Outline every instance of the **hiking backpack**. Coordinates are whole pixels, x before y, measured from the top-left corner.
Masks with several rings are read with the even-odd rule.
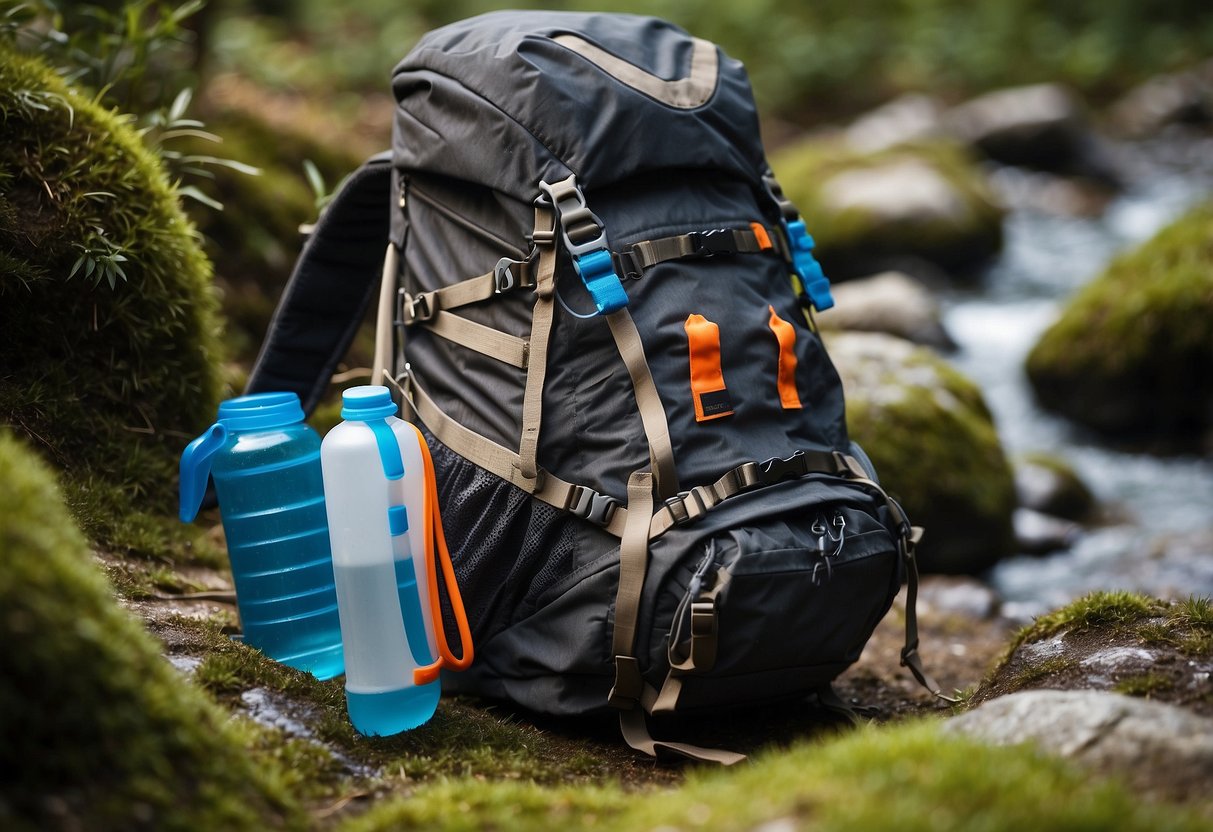
[[[732,762],[741,756],[652,738],[645,715],[733,707],[829,692],[830,681],[853,663],[908,578],[907,643],[902,660],[926,686],[915,648],[916,531],[880,486],[864,453],[847,437],[841,384],[812,322],[811,311],[833,304],[802,220],[783,195],[766,162],[747,73],[714,45],[658,19],[616,14],[496,12],[447,26],[424,37],[394,70],[395,115],[391,151],[374,157],[348,178],[317,222],[287,285],[248,384],[248,391],[294,390],[310,412],[320,400],[376,293],[379,301],[374,380],[397,392],[404,416],[422,427],[432,448],[446,533],[477,649],[471,670],[443,679],[447,689],[506,699],[557,716],[618,708],[625,740],[636,749]]]

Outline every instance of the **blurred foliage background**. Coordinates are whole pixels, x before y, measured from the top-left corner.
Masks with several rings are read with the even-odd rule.
[[[714,40],[748,66],[762,109],[801,124],[866,107],[902,91],[927,89],[948,97],[959,97],[993,87],[1046,80],[1068,82],[1096,100],[1116,93],[1148,75],[1180,66],[1213,51],[1213,11],[1205,0],[1072,0],[1063,4],[1046,0],[818,0],[812,3],[771,0],[543,0],[505,4],[476,0],[366,0],[350,5],[321,0],[213,0],[206,12],[208,57],[214,70],[233,70],[265,84],[322,92],[386,89],[387,72],[421,34],[434,26],[497,8],[512,7],[635,12],[665,17],[699,36]]]

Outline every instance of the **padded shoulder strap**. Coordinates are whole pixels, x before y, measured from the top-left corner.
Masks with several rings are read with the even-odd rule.
[[[331,376],[350,345],[379,286],[385,246],[389,236],[391,152],[383,152],[367,160],[346,181],[323,212],[302,251],[282,295],[247,384],[246,392],[284,391],[298,393],[306,413],[311,413],[327,388]]]

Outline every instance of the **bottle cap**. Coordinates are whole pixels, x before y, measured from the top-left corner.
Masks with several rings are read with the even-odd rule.
[[[392,401],[388,387],[377,385],[365,385],[347,389],[343,392],[341,417],[346,420],[365,421],[385,418],[397,414],[399,407]]]
[[[238,397],[220,403],[218,415],[218,422],[230,430],[253,430],[283,427],[302,422],[305,416],[297,394],[290,392],[269,392]]]

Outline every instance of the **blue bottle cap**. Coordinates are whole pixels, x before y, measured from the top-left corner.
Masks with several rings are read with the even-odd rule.
[[[290,392],[269,392],[238,397],[220,403],[218,415],[218,422],[230,430],[256,430],[283,427],[302,422],[305,416],[297,394]]]
[[[377,385],[365,385],[347,389],[343,392],[342,401],[343,405],[341,413],[342,418],[347,420],[366,421],[384,418],[398,414],[398,406],[392,401],[388,387]]]

